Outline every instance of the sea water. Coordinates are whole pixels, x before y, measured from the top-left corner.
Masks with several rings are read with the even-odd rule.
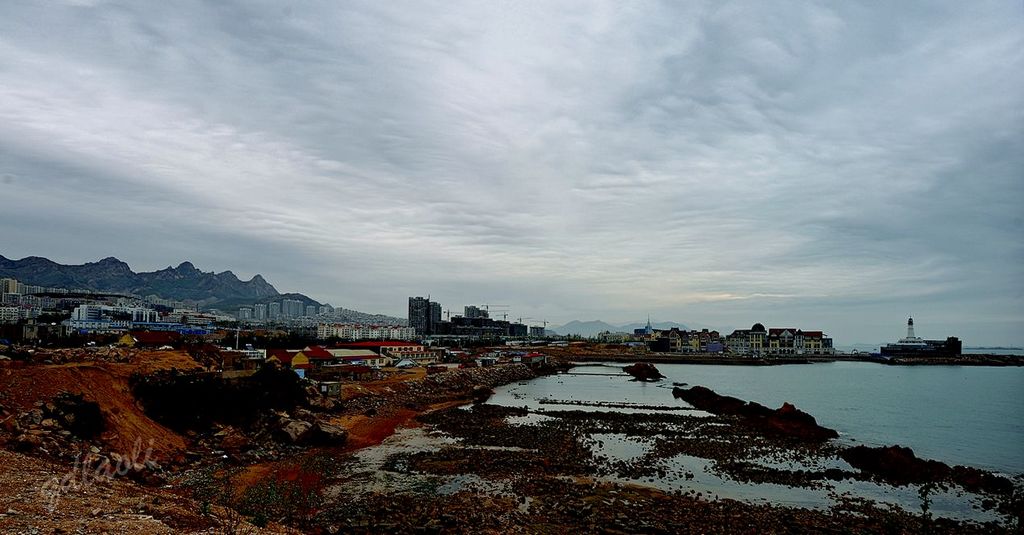
[[[656,366],[667,378],[658,383],[635,382],[620,374],[622,364],[577,366],[568,374],[551,376],[498,388],[490,403],[552,410],[559,409],[586,410],[586,406],[557,405],[557,401],[596,402],[677,407],[687,405],[671,396],[672,383],[705,386],[715,391],[775,408],[788,401],[816,418],[819,424],[838,430],[843,442],[871,445],[899,445],[912,448],[919,457],[981,468],[1011,475],[1024,474],[1024,367],[922,366],[892,366],[861,362],[836,362],[832,363],[768,366],[660,364]]]

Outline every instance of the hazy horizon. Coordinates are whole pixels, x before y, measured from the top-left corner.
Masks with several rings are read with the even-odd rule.
[[[39,256],[74,265],[114,256],[143,272],[191,261],[202,271],[232,271],[245,280],[259,272],[281,292],[300,292],[335,306],[405,317],[408,296],[429,295],[454,311],[467,304],[507,303],[511,317],[546,319],[553,324],[596,318],[617,325],[647,319],[747,329],[751,324],[823,330],[842,345],[896,340],[911,314],[923,338],[961,337],[965,345],[1024,345],[1024,5],[1019,2],[910,2],[881,6],[811,2],[782,5],[748,2],[666,4],[601,2],[433,3],[120,2],[82,0],[63,2],[10,1],[0,8],[0,224],[5,257]]]

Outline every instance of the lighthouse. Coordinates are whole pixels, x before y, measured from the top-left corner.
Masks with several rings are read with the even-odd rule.
[[[907,321],[907,336],[901,339],[896,343],[904,345],[925,345],[925,341],[920,338],[916,337],[914,329],[914,322],[912,317],[909,317]]]

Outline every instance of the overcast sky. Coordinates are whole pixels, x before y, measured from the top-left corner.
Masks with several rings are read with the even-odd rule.
[[[4,0],[0,9],[0,254],[12,258],[35,255],[73,264],[115,256],[146,272],[189,260],[205,271],[232,270],[244,279],[260,272],[281,291],[298,291],[335,305],[405,317],[407,296],[429,294],[455,312],[472,303],[510,304],[513,317],[622,323],[652,318],[727,328],[753,324],[827,330],[839,345],[898,339],[910,313],[923,337],[961,336],[967,344],[1023,344],[1024,336],[1024,8],[1019,0],[890,2],[380,2],[137,2]]]

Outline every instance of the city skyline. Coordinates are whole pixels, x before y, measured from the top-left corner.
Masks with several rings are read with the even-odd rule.
[[[839,344],[895,341],[912,314],[925,338],[959,336],[966,345],[1024,345],[1024,93],[1024,9],[1019,2],[910,2],[878,9],[852,4],[769,5],[755,2],[675,5],[576,3],[274,5],[85,2],[13,3],[0,8],[0,184],[5,257],[41,256],[73,265],[115,255],[140,272],[191,261],[204,271],[235,271],[243,280],[260,273],[282,292],[300,292],[335,306],[404,318],[408,296],[431,295],[448,308],[492,302],[508,304],[516,317],[632,323],[648,318],[722,327],[811,325],[832,334]]]

